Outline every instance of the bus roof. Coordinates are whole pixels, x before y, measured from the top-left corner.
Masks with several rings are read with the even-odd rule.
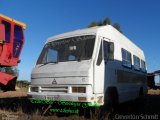
[[[96,26],[96,27],[87,28],[75,30],[73,31],[60,34],[53,36],[48,38],[47,42],[51,42],[55,40],[60,39],[71,37],[82,35],[95,35],[97,32],[98,28],[101,28],[99,27]]]
[[[19,21],[13,19],[9,17],[2,14],[0,14],[0,18],[1,17],[5,19],[15,23],[23,27],[24,30],[26,28],[26,24],[23,23]]]

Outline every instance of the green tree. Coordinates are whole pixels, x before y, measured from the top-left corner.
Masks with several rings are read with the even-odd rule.
[[[102,20],[99,20],[97,23],[98,26],[103,26],[103,24]]]
[[[120,32],[123,33],[121,30],[120,24],[117,23],[111,24],[111,21],[109,17],[106,17],[103,21],[102,23],[102,20],[100,20],[97,22],[91,22],[89,26],[88,27],[88,28],[97,26],[110,25],[111,25],[115,28]]]
[[[113,24],[113,27],[117,29],[118,31],[122,33],[120,26],[118,23],[114,23],[116,24]]]
[[[106,17],[104,21],[103,20],[103,25],[111,25],[111,22],[109,17]]]
[[[97,23],[95,22],[94,22],[90,23],[91,24],[87,27],[89,28],[97,26]]]

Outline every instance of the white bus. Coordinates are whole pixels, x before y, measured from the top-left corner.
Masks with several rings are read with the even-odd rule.
[[[96,27],[78,30],[71,32],[66,33],[55,36],[49,38],[46,43],[31,74],[31,84],[28,91],[28,96],[32,98],[43,99],[50,99],[56,101],[62,100],[76,102],[83,102],[92,103],[96,104],[103,105],[109,101],[113,103],[119,103],[135,99],[141,95],[146,94],[147,92],[146,77],[147,73],[146,68],[145,57],[143,51],[122,34],[110,25],[105,25],[107,26]]]

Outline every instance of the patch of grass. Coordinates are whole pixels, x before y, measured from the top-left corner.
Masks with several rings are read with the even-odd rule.
[[[155,89],[157,90],[153,89],[149,89],[148,92],[148,94],[153,95],[160,95],[160,89]]]
[[[160,98],[160,90],[152,90],[152,89],[148,91],[148,95],[146,95],[142,98],[135,100],[123,103],[117,106],[118,107],[111,112],[106,112],[106,109],[102,110],[104,111],[98,111],[101,109],[91,109],[91,111],[86,110],[88,109],[84,109],[82,110],[82,114],[74,115],[76,114],[64,114],[50,113],[49,111],[44,115],[42,115],[42,114],[44,110],[41,106],[33,104],[31,104],[27,98],[27,97],[7,98],[0,99],[0,120],[2,116],[1,114],[5,114],[8,115],[12,114],[16,116],[18,116],[19,119],[26,120],[98,120],[100,113],[102,113],[103,119],[104,120],[108,120],[115,117],[115,115],[131,115],[129,114],[136,115],[149,115],[160,114],[159,107],[160,109],[160,102],[159,104]],[[89,117],[86,117],[87,114]],[[44,107],[47,108],[47,106]],[[54,106],[55,108],[57,107],[55,106]]]

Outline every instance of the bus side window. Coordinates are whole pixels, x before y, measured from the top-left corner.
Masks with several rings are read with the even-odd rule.
[[[4,24],[5,28],[5,42],[9,43],[10,42],[11,34],[11,24],[9,22],[3,21],[2,20],[2,24]]]
[[[103,46],[104,54],[104,58],[105,62],[109,60],[114,60],[114,43],[112,42],[103,41]]]
[[[108,52],[109,50],[108,54],[109,52],[109,60],[114,60],[114,43],[113,42],[109,42],[109,47]]]
[[[132,66],[132,62],[131,53],[128,51],[122,48],[121,50],[122,54],[122,65],[126,67],[131,68]]]
[[[109,57],[108,48],[109,50],[109,45],[107,41],[103,41],[103,45],[104,55],[104,60],[107,61]]]
[[[142,72],[146,72],[146,64],[144,60],[141,60],[141,68]]]
[[[134,68],[136,70],[140,70],[140,58],[135,55],[133,55]]]
[[[102,57],[102,41],[101,43],[99,51],[98,58],[96,65],[98,65],[98,67],[101,63],[103,58]]]

